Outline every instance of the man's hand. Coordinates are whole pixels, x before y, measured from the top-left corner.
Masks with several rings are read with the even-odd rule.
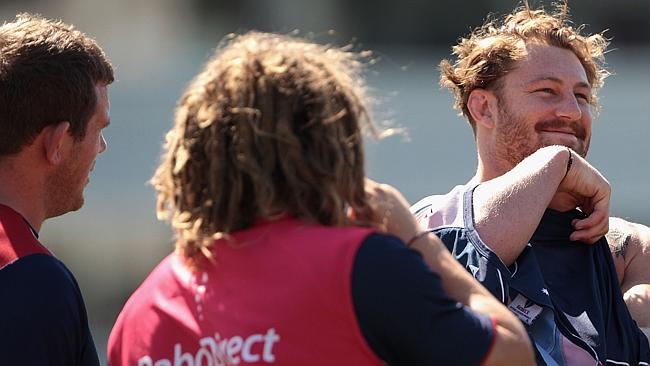
[[[608,232],[609,226],[609,207],[611,192],[611,186],[601,173],[575,152],[571,151],[570,157],[572,161],[569,170],[559,186],[556,194],[551,201],[549,207],[559,211],[566,211],[578,207],[588,216],[584,219],[576,220],[572,223],[576,230],[571,234],[570,239],[576,241],[581,241],[593,244]]]
[[[406,243],[419,231],[418,224],[409,209],[409,204],[400,192],[392,186],[385,184],[381,184],[366,178],[365,186],[366,197],[371,208],[371,217],[364,217],[362,218],[373,223],[381,231],[392,234],[399,238]],[[362,219],[357,213],[351,211],[347,214],[354,219]]]

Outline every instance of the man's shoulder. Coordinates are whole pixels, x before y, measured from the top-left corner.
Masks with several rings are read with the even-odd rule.
[[[420,200],[411,207],[411,211],[415,216],[420,226],[424,230],[432,230],[447,227],[464,227],[463,212],[463,196],[468,187],[464,185],[458,185],[449,192],[441,195],[430,195]]]
[[[0,285],[2,289],[0,293],[4,294],[3,303],[14,302],[20,303],[34,301],[40,302],[43,298],[56,302],[60,300],[67,301],[72,297],[76,302],[81,296],[78,285],[72,273],[61,261],[51,255],[42,253],[37,253],[18,258],[0,269]]]
[[[22,257],[7,265],[0,272],[0,297],[3,301],[0,305],[0,310],[7,319],[0,326],[0,333],[7,332],[50,332],[57,333],[63,329],[81,329],[86,318],[85,307],[79,287],[71,272],[59,260],[52,256],[40,253]]]
[[[34,233],[21,215],[9,207],[4,205],[0,204],[0,269],[22,257],[40,253],[52,255],[40,242],[39,242]]]
[[[22,257],[5,266],[0,272],[0,310],[4,319],[0,324],[0,352],[3,356],[3,361],[9,364],[45,364],[70,365],[75,364],[98,365],[98,359],[88,325],[86,311],[80,290],[72,274],[62,262],[50,255],[38,253]]]
[[[184,290],[204,282],[198,272],[193,271],[183,263],[182,257],[176,253],[172,253],[163,259],[150,273],[128,299],[121,310],[110,333],[107,346],[108,357],[111,362],[119,363],[118,359],[125,349],[132,349],[136,343],[140,346],[149,341],[145,340],[154,334],[165,334],[169,331],[167,327],[158,326],[160,317],[170,312],[174,313],[173,317],[184,320],[191,313],[187,311],[189,293]],[[133,324],[139,324],[135,328]],[[154,307],[159,309],[153,311]]]
[[[156,300],[164,300],[171,296],[173,292],[181,291],[183,287],[195,282],[196,273],[186,266],[178,254],[172,253],[167,256],[157,265],[132,294],[126,302],[118,318],[131,317],[138,317],[143,310],[155,305]]]
[[[617,257],[620,256],[626,258],[628,254],[635,255],[641,253],[650,252],[650,227],[642,224],[633,222],[617,217],[610,217],[609,224],[609,230],[606,237],[613,254]],[[629,248],[631,253],[627,253]]]

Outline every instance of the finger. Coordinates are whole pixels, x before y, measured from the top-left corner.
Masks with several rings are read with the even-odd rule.
[[[607,204],[598,204],[594,206],[593,211],[586,218],[582,219],[574,219],[572,222],[573,227],[578,230],[587,229],[591,227],[598,227],[607,226],[609,219],[609,212]],[[603,235],[607,232],[605,231]],[[607,230],[607,228],[604,229]]]
[[[572,241],[576,241],[583,242],[589,244],[594,244],[597,240],[600,237],[595,237],[592,230],[588,230],[584,230],[574,231],[570,236],[570,240]]]
[[[606,234],[608,230],[608,220],[606,221],[602,221],[592,226],[588,226],[587,228],[574,231],[570,236],[570,240],[575,241],[582,241],[586,243],[593,244]]]
[[[577,219],[573,221],[573,227],[576,229],[574,233],[575,236],[583,240],[594,237],[599,236],[605,235],[608,229],[608,216],[601,212],[595,212],[591,215],[584,219]]]
[[[572,222],[572,226],[577,230],[585,230],[597,226],[602,223],[605,218],[603,214],[597,213],[593,213],[593,214],[583,219],[574,219]]]
[[[608,230],[608,218],[605,216],[602,217],[594,218],[590,217],[582,220],[578,220],[574,226],[575,229],[574,234],[581,239],[604,236]]]
[[[357,215],[353,208],[352,207],[348,207],[346,210],[346,216],[349,220],[354,222],[355,221],[357,220]]]
[[[379,183],[367,177],[364,180],[366,187],[370,186],[374,186],[379,185]]]

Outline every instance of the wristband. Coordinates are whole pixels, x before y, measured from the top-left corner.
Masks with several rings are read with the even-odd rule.
[[[567,176],[573,163],[573,154],[571,148],[567,147],[566,148],[569,154],[569,157],[567,162],[566,171],[563,179]]]
[[[416,233],[413,237],[406,242],[406,246],[409,247],[416,241],[430,233],[429,231],[424,231],[422,232]]]

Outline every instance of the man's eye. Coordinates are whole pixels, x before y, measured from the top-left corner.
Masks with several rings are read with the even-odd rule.
[[[540,92],[548,94],[554,94],[554,90],[550,88],[539,88],[541,89],[537,89],[536,92]]]
[[[590,101],[590,99],[588,95],[583,93],[575,93],[576,100],[577,99],[581,100],[587,103],[591,102]]]

